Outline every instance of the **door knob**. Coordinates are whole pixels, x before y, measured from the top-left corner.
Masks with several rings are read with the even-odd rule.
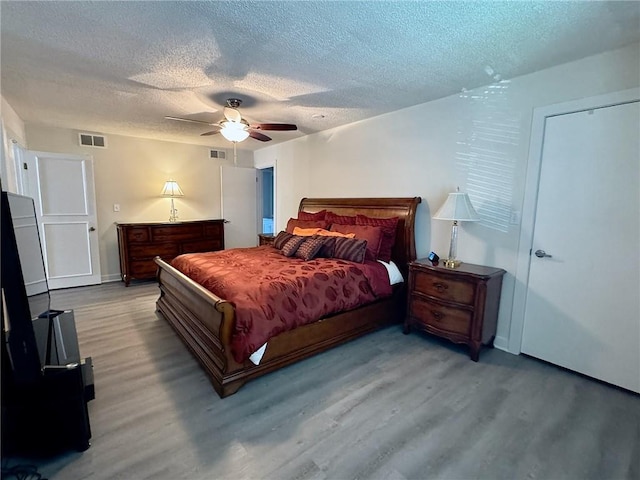
[[[96,230],[95,227],[91,226],[93,227],[89,227],[89,232],[92,232]]]
[[[546,258],[550,258],[553,256],[548,254],[543,250],[536,250],[535,253],[536,257],[541,258],[548,257]]]

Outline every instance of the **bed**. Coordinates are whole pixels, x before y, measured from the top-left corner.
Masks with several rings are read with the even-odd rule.
[[[250,361],[238,362],[231,351],[232,337],[236,313],[231,302],[219,297],[200,285],[160,258],[156,258],[160,295],[156,304],[158,312],[173,328],[206,372],[215,390],[221,398],[231,395],[248,381],[388,325],[401,322],[406,308],[406,282],[394,285],[391,296],[351,310],[331,315],[314,322],[279,334],[269,340],[265,353],[258,365]],[[397,265],[406,281],[408,277],[408,263],[415,259],[415,215],[418,204],[422,201],[419,197],[403,198],[352,198],[322,199],[302,198],[298,212],[315,213],[325,210],[341,215],[364,215],[375,218],[398,217],[395,242],[391,256],[392,261]]]

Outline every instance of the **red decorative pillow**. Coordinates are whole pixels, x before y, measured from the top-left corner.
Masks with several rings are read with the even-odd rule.
[[[310,221],[318,221],[325,220],[326,215],[327,211],[326,210],[322,210],[316,213],[310,213],[302,211],[301,210],[298,214],[298,218],[299,220]]]
[[[332,212],[327,212],[325,218],[326,223],[331,224],[347,224],[356,225],[356,216],[350,216],[338,215]]]
[[[278,249],[282,249],[282,248],[287,241],[293,236],[292,234],[284,231],[280,231],[274,240],[273,246]]]
[[[354,233],[356,239],[363,239],[367,241],[367,245],[365,258],[374,261],[378,258],[380,248],[383,235],[382,227],[358,225],[352,225],[332,224],[329,230],[344,233]]]
[[[311,221],[301,220],[290,218],[287,224],[286,231],[292,234],[295,227],[304,228],[320,228],[324,229],[328,227],[327,221]]]
[[[359,263],[363,263],[365,258],[367,242],[366,240],[358,239],[353,239],[341,237],[336,237],[333,258],[342,259]]]
[[[314,258],[317,254],[324,243],[323,238],[318,236],[314,236],[310,237],[305,237],[305,239],[295,252],[295,256],[304,260],[308,261]]]
[[[371,226],[378,226],[382,228],[383,235],[377,258],[385,262],[390,262],[393,249],[395,243],[397,226],[399,218],[398,217],[386,218],[376,218],[358,214],[356,217],[356,225]]]
[[[282,246],[281,252],[287,257],[292,257],[296,252],[299,247],[304,241],[306,237],[297,236],[293,236]]]

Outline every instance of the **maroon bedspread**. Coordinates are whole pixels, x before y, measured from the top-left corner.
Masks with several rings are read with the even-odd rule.
[[[323,258],[307,261],[296,258],[287,258],[271,246],[233,249],[215,252],[186,254],[176,257],[170,264],[218,296],[232,303],[237,311],[231,351],[236,361],[243,362],[273,336],[301,325],[313,322],[327,315],[351,309],[389,295],[392,291],[385,267],[377,262],[355,263],[343,260]]]

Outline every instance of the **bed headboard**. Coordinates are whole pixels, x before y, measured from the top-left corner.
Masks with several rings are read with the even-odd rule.
[[[417,206],[421,201],[421,197],[408,197],[406,198],[302,198],[298,210],[310,213],[315,213],[325,209],[340,215],[348,215],[352,216],[358,214],[380,218],[399,217],[396,235],[396,240],[392,254],[392,259],[398,266],[407,279],[408,263],[416,259],[415,242],[415,217]]]

